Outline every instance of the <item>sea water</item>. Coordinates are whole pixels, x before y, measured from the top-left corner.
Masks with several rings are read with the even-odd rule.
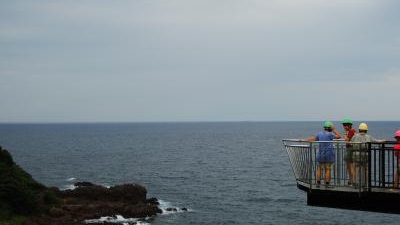
[[[111,215],[92,219],[129,224],[208,224],[374,224],[399,224],[400,215],[306,206],[306,193],[297,189],[293,174],[281,140],[287,138],[305,138],[314,134],[321,129],[323,121],[319,122],[213,122],[191,123],[121,123],[39,124],[0,124],[0,145],[10,151],[15,161],[38,181],[48,186],[54,186],[64,189],[72,188],[75,181],[87,181],[106,186],[127,183],[139,183],[147,188],[149,197],[155,197],[160,200],[164,213],[155,217],[142,220]],[[368,122],[370,134],[379,139],[384,138],[392,141],[395,130],[400,129],[400,122]],[[177,208],[177,211],[166,211],[167,208]],[[337,128],[342,131],[341,123],[336,123]]]

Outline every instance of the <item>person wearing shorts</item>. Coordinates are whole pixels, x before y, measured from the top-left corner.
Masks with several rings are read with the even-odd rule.
[[[346,151],[344,159],[345,161],[349,179],[348,181],[348,185],[352,185],[355,181],[355,175],[354,177],[355,171],[355,166],[353,160],[353,152],[350,144],[348,143],[351,139],[356,133],[356,131],[352,126],[353,123],[351,119],[347,118],[342,121],[342,123],[345,133],[344,131],[344,135],[346,143]]]
[[[368,147],[368,143],[375,142],[379,142],[381,143],[386,141],[385,139],[379,140],[368,134],[368,125],[365,123],[360,123],[358,133],[353,136],[350,141],[353,151],[353,162],[355,165],[355,172],[354,176],[358,182],[358,184],[353,184],[355,188],[360,187],[365,187],[368,183]]]
[[[338,139],[341,137],[339,133],[335,128],[331,122],[326,121],[323,126],[324,130],[319,132],[314,136],[309,137],[304,141],[323,141],[319,145],[319,149],[317,155],[317,159],[316,182],[316,187],[319,188],[321,184],[321,180],[322,172],[323,171],[325,175],[325,187],[330,187],[331,173],[333,168],[334,162],[335,157],[333,143],[329,141],[331,141],[334,139]]]

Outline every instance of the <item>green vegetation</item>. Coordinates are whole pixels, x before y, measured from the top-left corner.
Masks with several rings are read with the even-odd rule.
[[[50,207],[59,203],[59,199],[55,195],[50,189],[34,180],[31,175],[26,172],[17,165],[16,165],[8,151],[0,147],[0,221],[6,221],[11,224],[19,224],[25,217],[48,211]]]

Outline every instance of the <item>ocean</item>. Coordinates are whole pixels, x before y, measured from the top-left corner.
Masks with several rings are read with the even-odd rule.
[[[70,188],[75,181],[87,181],[106,186],[127,183],[137,183],[147,187],[149,197],[159,198],[163,209],[170,207],[187,208],[188,211],[167,212],[138,223],[155,225],[168,224],[190,224],[195,225],[208,224],[316,224],[320,225],[349,224],[399,224],[400,215],[306,206],[306,193],[297,189],[292,170],[281,140],[288,138],[307,138],[322,129],[322,122],[223,122],[141,123],[93,123],[61,124],[0,124],[0,145],[11,153],[15,161],[38,181],[48,186],[54,186],[64,189]],[[368,122],[370,134],[379,139],[393,140],[393,134],[400,126],[400,122],[374,122]],[[340,123],[336,122],[337,129],[343,131]]]

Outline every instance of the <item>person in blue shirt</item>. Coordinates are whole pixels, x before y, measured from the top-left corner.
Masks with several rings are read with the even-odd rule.
[[[331,171],[333,167],[335,158],[333,142],[332,144],[332,140],[341,138],[340,134],[335,128],[332,122],[328,121],[323,124],[324,130],[317,133],[317,134],[306,139],[303,141],[322,141],[319,145],[319,149],[317,155],[317,166],[316,177],[317,187],[320,187],[321,181],[321,177],[322,171],[324,171],[325,177],[325,187],[329,187],[331,178]],[[324,143],[323,141],[328,141]]]

